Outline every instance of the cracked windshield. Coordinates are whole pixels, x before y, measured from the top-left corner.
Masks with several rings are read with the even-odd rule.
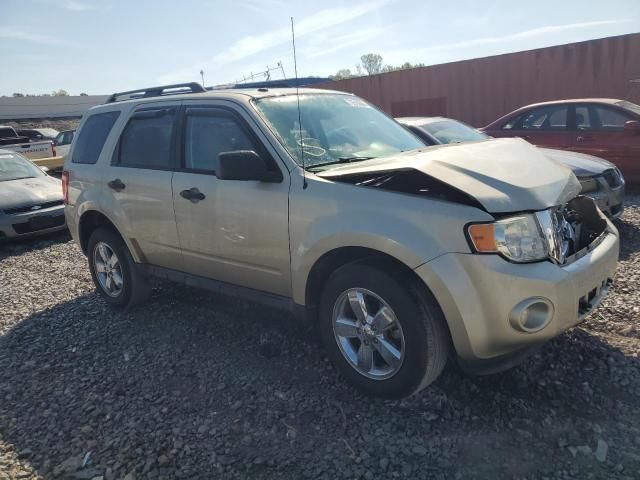
[[[383,157],[425,146],[415,136],[378,110],[359,98],[341,94],[301,94],[299,98],[300,104],[300,117],[298,113],[298,99],[296,95],[288,95],[264,98],[256,101],[257,108],[262,113],[291,155],[301,165],[303,155],[306,168],[317,169],[332,165]],[[300,129],[299,117],[303,125]]]

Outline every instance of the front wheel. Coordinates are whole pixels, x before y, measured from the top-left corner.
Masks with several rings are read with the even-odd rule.
[[[377,268],[364,263],[355,263],[342,267],[332,274],[325,287],[321,298],[320,307],[321,334],[323,343],[332,362],[348,380],[365,393],[390,398],[399,398],[415,393],[428,385],[436,379],[446,364],[449,343],[447,331],[442,313],[435,300],[428,291],[421,291],[414,286],[413,279]]]

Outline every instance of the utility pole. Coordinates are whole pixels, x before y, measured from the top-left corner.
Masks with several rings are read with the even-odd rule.
[[[204,72],[202,68],[200,71],[200,73],[202,81],[202,85],[204,88],[205,84],[204,77]]]

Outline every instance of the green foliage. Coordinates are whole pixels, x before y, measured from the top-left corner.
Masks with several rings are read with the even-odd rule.
[[[399,66],[385,65],[383,67],[383,58],[380,54],[372,53],[361,55],[361,63],[355,65],[355,74],[348,68],[338,70],[335,74],[328,77],[332,80],[341,80],[360,76],[364,75],[363,71],[370,75],[381,73],[385,73],[402,70],[422,67],[426,66],[422,63],[413,64],[409,62],[406,62]]]

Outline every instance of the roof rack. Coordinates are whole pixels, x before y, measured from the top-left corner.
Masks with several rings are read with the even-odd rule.
[[[122,92],[117,92],[112,94],[105,103],[114,103],[114,102],[140,98],[146,98],[169,95],[173,95],[191,93],[202,93],[207,91],[203,86],[196,82],[191,82],[189,83],[185,83],[168,85],[145,88]],[[120,100],[118,97],[127,97]]]

